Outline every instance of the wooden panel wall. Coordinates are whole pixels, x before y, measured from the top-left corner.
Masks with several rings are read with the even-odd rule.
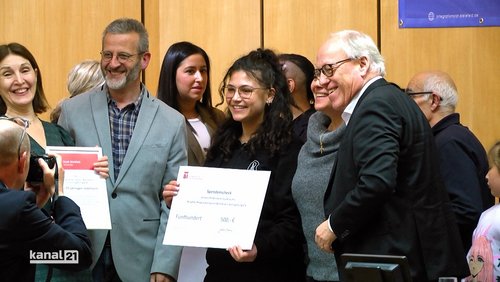
[[[168,47],[172,44],[179,41],[189,41],[201,47],[208,53],[211,63],[211,81],[212,91],[217,90],[224,74],[235,59],[260,46],[261,27],[260,22],[260,0],[164,0],[147,0],[145,6],[146,26],[151,34],[158,34],[156,53],[153,54],[152,63],[146,76],[146,82],[150,90],[156,93],[160,67]],[[215,104],[220,101],[216,92],[212,92]],[[150,17],[157,20],[153,22],[148,21]]]
[[[284,1],[264,0],[187,0],[183,1],[171,0],[160,1],[156,0],[145,0],[145,23],[150,33],[158,35],[157,40],[152,37],[150,41],[156,40],[159,47],[155,51],[152,46],[153,59],[146,75],[146,82],[151,90],[156,89],[159,72],[164,55],[169,46],[177,41],[186,40],[199,45],[206,50],[210,57],[212,64],[212,89],[217,89],[224,73],[231,63],[238,57],[257,47],[267,47],[279,52],[291,52],[301,54],[307,57],[314,63],[316,51],[332,31],[346,28],[362,30],[375,38],[377,37],[376,1],[366,4],[366,9],[360,12],[355,8],[364,3],[364,0],[346,1],[340,2],[315,0],[311,1],[297,0]],[[331,14],[342,15],[342,17],[332,17]]]
[[[275,1],[277,0],[264,0],[263,18],[264,24],[264,46],[271,48],[282,53],[295,53],[303,55],[315,64],[317,51],[332,32],[345,29],[353,29],[358,30],[370,35],[375,40],[377,40],[377,1],[356,0],[348,1],[301,0]]]
[[[500,73],[500,27],[419,29],[398,29],[398,0],[367,1],[363,0],[343,1],[303,0],[132,0],[18,0],[20,1],[0,1],[0,43],[16,41],[26,45],[35,55],[42,71],[46,93],[52,106],[67,95],[66,84],[67,73],[73,65],[85,59],[99,59],[102,29],[113,19],[126,16],[140,20],[143,13],[145,24],[150,34],[150,47],[153,58],[147,70],[145,83],[152,92],[156,93],[160,66],[167,48],[174,42],[188,40],[203,47],[210,56],[213,68],[212,77],[212,87],[216,90],[228,66],[238,57],[257,47],[268,47],[280,52],[291,52],[306,55],[314,64],[317,50],[331,32],[343,29],[357,29],[370,35],[380,44],[382,53],[386,60],[388,79],[404,86],[414,73],[428,69],[439,69],[450,73],[456,82],[460,93],[458,110],[461,114],[463,123],[471,128],[487,148],[500,138],[500,125],[499,118],[500,98],[497,94],[497,77]],[[380,20],[377,16],[380,8]]]
[[[102,30],[115,18],[124,17],[131,17],[140,20],[141,12],[141,0],[125,0],[113,1],[91,0],[24,0],[12,1],[0,1],[0,43],[18,42],[24,45],[32,52],[40,67],[45,93],[52,108],[56,105],[59,100],[68,95],[66,86],[67,74],[73,66],[85,59],[100,59],[101,41]],[[41,118],[48,120],[49,113],[44,113]]]
[[[450,74],[456,83],[459,93],[459,100],[457,110],[461,115],[461,122],[472,130],[481,141],[487,150],[492,146],[495,140],[500,140],[500,96],[498,92],[500,69],[500,27],[434,28],[398,29],[398,5],[396,0],[381,0],[381,45],[382,53],[386,60],[387,78],[406,88],[407,83],[415,73],[427,70],[441,70]]]

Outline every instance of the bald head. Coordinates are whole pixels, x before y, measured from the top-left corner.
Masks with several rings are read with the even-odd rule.
[[[407,86],[407,91],[412,92],[423,92],[424,86],[424,84],[427,80],[430,74],[430,72],[421,72],[414,75],[409,82]]]
[[[18,159],[18,149],[20,140],[23,133],[23,128],[16,123],[8,120],[0,120],[0,166],[6,166],[14,162]],[[30,145],[29,142],[29,138],[26,136],[23,141],[20,152],[22,153],[29,150]]]
[[[432,92],[441,98],[438,111],[446,115],[450,114],[454,112],[458,101],[458,94],[457,88],[453,80],[450,75],[444,72],[440,71],[426,71],[415,74],[408,84],[407,89],[412,92]]]
[[[425,84],[429,84],[428,83],[429,80],[434,79],[435,81],[439,81],[447,85],[452,88],[456,91],[456,86],[452,78],[447,73],[440,71],[425,71],[415,74],[414,76],[410,81],[408,87],[413,86],[420,87],[420,89],[423,89]]]

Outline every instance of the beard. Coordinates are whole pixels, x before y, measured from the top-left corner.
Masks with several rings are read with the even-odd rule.
[[[139,76],[140,71],[141,71],[140,65],[140,61],[138,61],[126,76],[117,79],[109,78],[106,74],[105,78],[106,84],[109,89],[118,90],[118,89],[122,89],[131,81],[135,81]],[[106,73],[105,69],[103,72]]]

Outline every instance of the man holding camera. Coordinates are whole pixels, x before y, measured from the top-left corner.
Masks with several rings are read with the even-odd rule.
[[[63,172],[60,156],[55,156],[57,165],[51,168],[47,164],[43,158],[37,160],[43,172],[43,183],[28,183],[25,187],[25,182],[30,166],[30,144],[26,132],[29,122],[19,117],[0,117],[0,211],[1,215],[0,220],[0,281],[33,281],[35,270],[34,260],[57,260],[55,267],[71,270],[81,270],[89,267],[91,263],[91,251],[90,240],[78,206],[71,199],[64,197],[63,184]],[[58,192],[59,196],[53,203],[52,215],[50,216],[40,209],[55,194],[55,173],[57,169],[59,175]],[[68,251],[75,259],[70,263],[61,262],[67,256],[59,257]],[[24,187],[24,191],[19,191]]]

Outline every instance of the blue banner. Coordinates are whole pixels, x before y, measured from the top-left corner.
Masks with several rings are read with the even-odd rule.
[[[441,27],[463,27],[500,26],[500,0],[399,0],[399,28],[411,28],[424,27],[428,28]]]

